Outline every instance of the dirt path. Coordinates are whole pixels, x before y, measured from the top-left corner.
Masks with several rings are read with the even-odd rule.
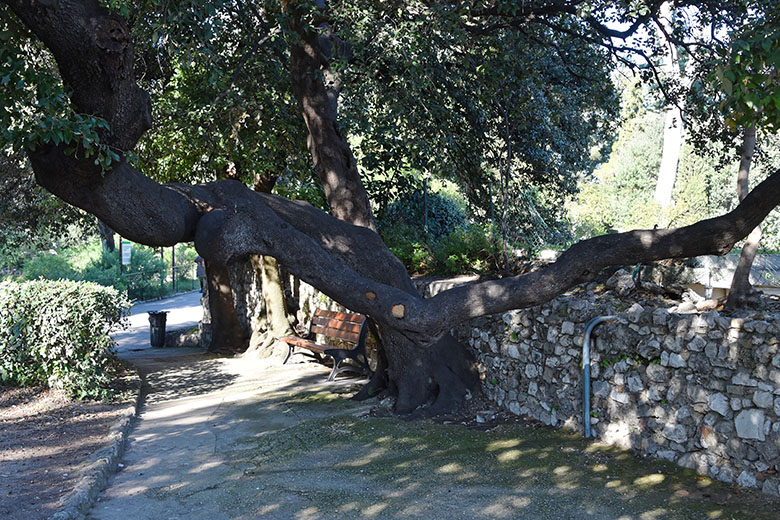
[[[627,453],[600,447],[569,433],[518,424],[497,425],[486,431],[455,424],[402,420],[370,414],[370,406],[344,399],[347,383],[325,385],[326,368],[309,365],[267,367],[242,359],[211,359],[188,356],[136,359],[147,373],[152,394],[131,437],[121,468],[89,516],[94,520],[156,519],[353,518],[522,518],[689,519],[724,518],[776,519],[780,503],[770,497],[726,486],[664,462],[636,458]]]
[[[56,511],[61,499],[76,486],[81,476],[80,471],[82,464],[95,451],[105,445],[110,427],[120,418],[131,403],[109,404],[94,402],[74,402],[62,392],[43,388],[10,388],[0,386],[0,518],[7,520],[35,520],[49,517]]]

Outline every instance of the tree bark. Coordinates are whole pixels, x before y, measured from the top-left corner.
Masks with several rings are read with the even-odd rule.
[[[289,318],[278,264],[274,258],[267,256],[251,256],[249,260],[261,281],[261,293],[265,306],[265,316],[261,324],[252,333],[249,346],[244,355],[262,358],[274,357],[283,358],[289,349],[284,343],[278,341],[281,337],[295,334]],[[278,176],[269,170],[262,173],[256,172],[253,179],[253,187],[255,191],[270,194],[274,187]]]
[[[208,289],[208,297],[212,330],[211,342],[207,348],[209,352],[217,354],[235,354],[243,352],[247,346],[247,338],[243,327],[239,321],[237,315],[227,267],[219,262],[206,261],[205,266]]]
[[[762,235],[761,226],[756,226],[749,235],[742,249],[737,267],[735,271],[725,307],[731,309],[746,307],[753,303],[758,293],[750,282],[750,274]],[[738,198],[741,203],[749,193],[749,173],[756,142],[756,126],[752,125],[745,130],[737,179],[737,187]]]
[[[322,49],[323,45],[330,45],[318,33],[299,28],[300,44],[290,47],[290,70],[293,93],[300,107],[309,135],[307,144],[314,163],[315,170],[323,186],[331,214],[344,221],[374,230],[376,227],[367,194],[361,180],[353,154],[339,127],[337,119],[338,98],[340,87],[339,79],[330,67],[326,57],[333,52],[329,49]]]
[[[283,343],[278,341],[282,336],[295,335],[290,322],[277,262],[274,258],[267,256],[250,256],[250,261],[254,269],[260,274],[262,298],[265,304],[265,316],[257,329],[253,331],[245,356],[254,356],[260,358],[266,358],[270,357],[283,358],[287,352],[287,348]]]
[[[97,224],[98,230],[101,240],[102,247],[104,252],[114,252],[116,246],[115,245],[114,234],[113,230],[101,220],[97,218]]]
[[[340,82],[328,63],[334,48],[338,43],[327,25],[322,25],[317,32],[299,29],[300,45],[291,47],[291,75],[293,92],[298,102],[309,133],[308,145],[317,174],[324,187],[332,215],[351,224],[376,230],[368,196],[362,183],[352,151],[345,137],[340,131],[337,119]],[[423,404],[432,403],[430,410],[443,409],[447,406],[457,407],[466,394],[466,389],[476,391],[473,360],[465,348],[451,348],[456,342],[454,338],[429,340],[430,344],[449,346],[446,359],[440,356],[443,346],[421,351],[421,345],[398,331],[395,323],[381,320],[369,314],[379,336],[380,344],[379,365],[366,389],[366,394],[375,394],[387,386],[398,396],[396,411],[405,414]],[[388,282],[393,286],[415,295],[409,274],[404,271]],[[381,369],[386,361],[386,372]]]

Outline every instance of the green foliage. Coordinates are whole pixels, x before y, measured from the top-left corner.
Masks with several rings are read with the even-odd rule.
[[[470,224],[442,236],[438,239],[426,237],[419,228],[401,223],[383,228],[380,232],[389,249],[402,261],[410,273],[419,274],[453,275],[484,272],[494,269],[498,265],[497,251],[490,238],[496,233],[488,226]]]
[[[152,96],[156,131],[145,134],[137,146],[139,168],[154,179],[166,182],[202,182],[228,177],[253,185],[255,175],[272,177],[279,182],[283,194],[322,205],[321,190],[311,189],[313,171],[306,146],[306,130],[296,101],[291,91],[289,71],[279,59],[286,60],[287,44],[275,22],[278,6],[272,1],[264,7],[242,2],[177,2],[133,4],[118,0],[109,0],[108,4],[115,10],[136,21],[132,28],[138,57],[137,70],[142,79],[140,83]],[[255,16],[257,8],[267,14],[261,19]]]
[[[18,268],[28,259],[38,251],[65,246],[83,238],[94,232],[94,217],[63,202],[36,185],[32,171],[23,159],[21,153],[5,156],[0,151],[0,191],[3,195],[0,199],[0,268]]]
[[[58,252],[45,252],[35,256],[25,263],[23,271],[25,279],[30,280],[41,278],[49,280],[63,279],[77,281],[86,281],[112,287],[128,296],[132,300],[139,299],[143,300],[161,297],[170,293],[172,288],[169,280],[172,265],[169,251],[166,251],[165,260],[161,259],[158,250],[136,244],[132,245],[131,263],[120,270],[120,261],[118,249],[112,253],[103,250],[99,242],[95,241],[89,243],[63,249]],[[192,275],[196,253],[193,247],[181,243],[176,247],[177,288],[185,287],[192,288],[197,285]]]
[[[335,4],[332,9],[340,37],[353,44],[353,53],[340,66],[350,86],[343,93],[343,111],[349,131],[358,138],[354,143],[371,198],[384,208],[383,200],[405,183],[411,170],[458,182],[471,205],[486,215],[492,206],[489,187],[493,173],[502,170],[506,160],[506,126],[513,152],[511,180],[521,186],[543,188],[561,194],[573,191],[578,174],[592,171],[598,155],[589,153],[610,143],[610,125],[616,105],[608,71],[609,63],[595,45],[532,23],[517,31],[499,22],[493,29],[475,35],[466,29],[472,23],[467,7],[449,3],[418,4],[357,1]],[[507,5],[506,16],[513,11]]]
[[[605,233],[615,229],[632,229],[638,227],[652,227],[657,219],[660,209],[652,200],[653,193],[661,158],[663,131],[663,115],[649,109],[643,99],[646,95],[637,81],[625,86],[622,101],[622,111],[623,121],[608,161],[595,171],[595,180],[588,180],[580,183],[577,198],[568,207],[577,237],[586,237]]]
[[[46,385],[66,390],[72,396],[79,398],[106,399],[112,396],[111,386],[118,363],[113,353],[114,345],[108,331],[122,322],[130,303],[117,290],[93,284],[68,281],[32,281],[22,283],[0,282],[0,380],[3,384],[22,385]]]
[[[9,8],[3,4],[0,8],[0,99],[4,100],[0,108],[0,150],[8,155],[9,148],[16,152],[25,148],[33,150],[42,145],[65,145],[65,153],[94,159],[94,164],[104,172],[120,159],[119,154],[100,141],[100,134],[108,130],[108,123],[103,119],[91,115],[76,113],[71,107],[69,95],[57,73],[53,58],[40,41],[30,37],[26,29],[8,12]]]
[[[33,258],[24,264],[24,278],[27,280],[35,280],[39,278],[43,278],[49,280],[77,280],[78,274],[71,266],[67,259],[58,254],[45,253]]]
[[[444,274],[460,274],[476,272],[483,272],[495,267],[498,263],[495,254],[496,250],[490,240],[492,230],[487,226],[473,224],[467,228],[457,230],[443,237],[441,241],[435,246],[434,257],[437,265],[444,265]]]
[[[777,25],[776,18],[780,13],[780,9],[775,5],[773,14],[737,34],[729,49],[723,51],[725,63],[716,67],[714,75],[725,97],[721,106],[729,115],[725,121],[733,130],[738,126],[749,126],[757,122],[774,131],[780,131],[780,26]]]
[[[445,194],[428,191],[427,198],[422,189],[410,193],[401,198],[397,199],[389,205],[385,214],[380,217],[380,226],[385,223],[400,224],[413,228],[424,235],[426,218],[425,211],[427,206],[427,234],[435,241],[455,230],[464,228],[467,223],[465,211],[457,201]]]

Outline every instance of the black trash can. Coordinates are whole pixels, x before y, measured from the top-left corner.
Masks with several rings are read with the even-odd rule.
[[[150,343],[152,347],[160,348],[164,347],[165,343],[166,325],[167,311],[153,311],[148,312],[150,325]]]

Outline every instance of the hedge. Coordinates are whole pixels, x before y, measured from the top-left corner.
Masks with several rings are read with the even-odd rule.
[[[130,303],[125,296],[114,289],[87,282],[37,280],[21,283],[7,281],[0,283],[0,382],[7,385],[22,386],[45,385],[66,390],[69,395],[78,398],[104,399],[111,396],[111,384],[118,365],[114,342],[108,332],[117,325],[126,325],[126,318]]]

